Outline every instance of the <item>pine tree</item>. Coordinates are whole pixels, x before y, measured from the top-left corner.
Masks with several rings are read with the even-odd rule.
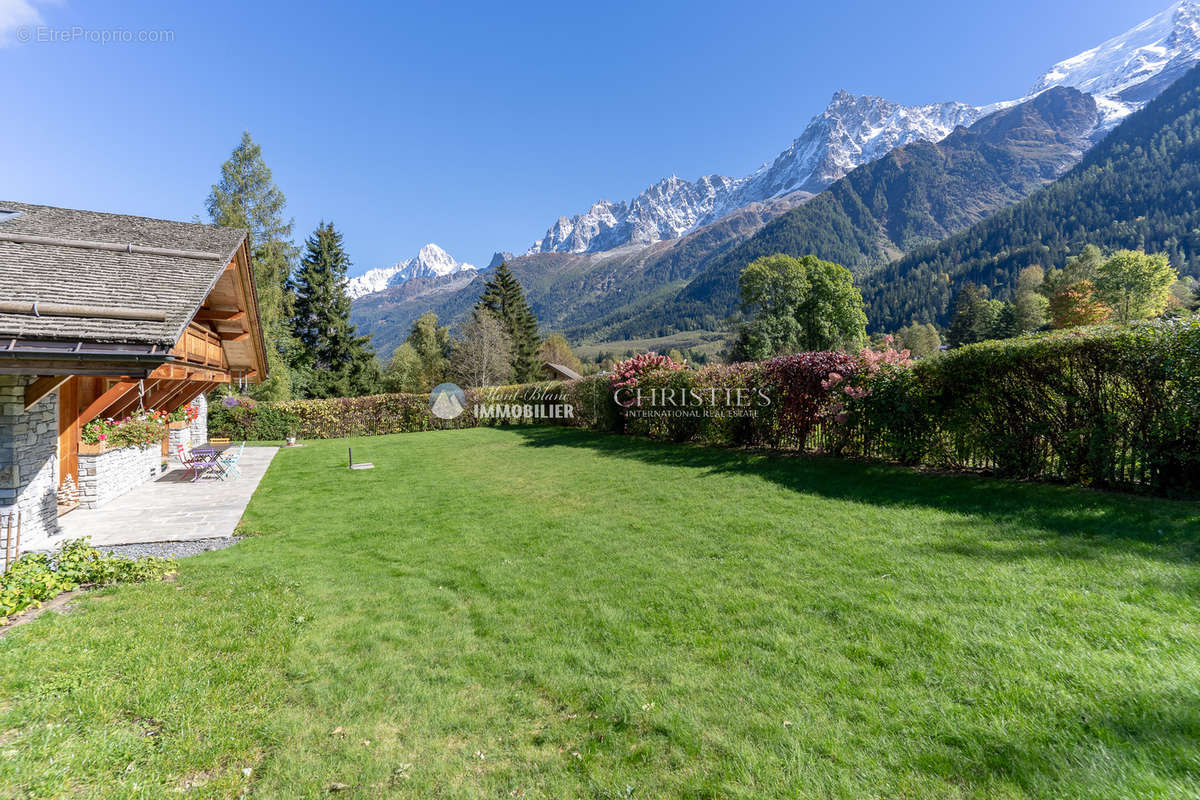
[[[986,303],[986,292],[975,284],[967,282],[958,292],[953,308],[953,315],[947,333],[947,342],[950,347],[957,347],[977,341],[978,320],[982,309]]]
[[[222,166],[220,181],[213,185],[206,201],[206,209],[213,223],[220,226],[242,228],[249,231],[249,242],[260,318],[267,346],[269,377],[255,388],[254,394],[261,399],[288,399],[292,393],[293,376],[290,368],[295,345],[289,333],[290,299],[286,287],[296,249],[291,240],[293,221],[283,217],[286,199],[272,179],[272,173],[263,160],[260,146],[252,141],[249,132],[244,132],[240,143]]]
[[[502,262],[488,281],[475,308],[495,315],[503,324],[512,348],[512,381],[520,383],[536,380],[539,370],[538,352],[541,342],[538,331],[538,322],[525,297],[522,287],[506,264]]]
[[[350,301],[345,292],[346,276],[351,263],[345,250],[342,236],[331,223],[322,222],[306,241],[306,249],[291,285],[294,292],[293,334],[299,345],[299,361],[312,371],[304,393],[311,397],[355,396],[370,393],[378,387],[379,371],[368,337],[358,336],[355,327],[350,321]]]

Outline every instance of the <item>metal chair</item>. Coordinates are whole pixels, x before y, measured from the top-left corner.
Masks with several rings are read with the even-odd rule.
[[[219,473],[219,477],[223,480],[230,478],[237,478],[241,476],[239,463],[245,448],[245,441],[243,441],[238,448],[236,452],[231,455],[223,455],[217,459]]]

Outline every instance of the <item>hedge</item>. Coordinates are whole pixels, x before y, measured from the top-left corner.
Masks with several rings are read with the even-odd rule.
[[[442,420],[430,414],[428,395],[401,394],[212,407],[209,420],[213,433],[236,439],[329,438],[532,422],[524,417],[478,418],[474,408],[498,397],[517,397],[528,406],[572,405],[571,419],[535,419],[531,424],[557,424],[670,440],[734,446],[749,445],[879,459],[940,468],[984,470],[999,475],[1200,497],[1200,320],[1186,320],[1121,327],[1108,326],[973,344],[913,364],[904,352],[801,353],[759,362],[686,369],[661,358],[624,361],[613,373],[575,380],[467,391],[467,411],[455,420]],[[768,397],[744,414],[677,413],[660,400],[693,396]],[[622,388],[621,405],[614,398],[614,385]]]

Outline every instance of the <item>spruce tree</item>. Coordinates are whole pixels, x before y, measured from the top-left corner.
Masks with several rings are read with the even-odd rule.
[[[290,300],[286,287],[296,250],[291,240],[293,225],[292,219],[284,219],[285,197],[273,181],[271,171],[263,160],[260,146],[245,131],[239,144],[222,167],[220,181],[213,185],[206,201],[206,209],[214,225],[247,229],[261,322],[267,346],[269,377],[255,388],[254,394],[261,399],[288,399],[292,394],[291,362],[294,356],[294,344],[289,333]]]
[[[292,330],[299,347],[299,361],[312,372],[304,393],[311,397],[355,396],[373,392],[378,385],[379,371],[368,337],[357,335],[356,328],[350,321],[350,301],[345,291],[347,270],[352,265],[344,247],[342,236],[331,223],[322,222],[306,241],[306,249],[293,279],[294,307]]]
[[[538,330],[538,322],[525,297],[522,287],[506,264],[502,262],[485,285],[485,289],[475,307],[477,311],[485,311],[493,314],[502,322],[511,344],[512,352],[512,381],[519,383],[532,381],[537,378],[540,368],[538,353],[541,342]]]

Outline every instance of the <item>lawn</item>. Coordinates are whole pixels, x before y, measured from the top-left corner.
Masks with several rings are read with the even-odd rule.
[[[374,461],[372,471],[345,470],[346,441],[315,442],[279,454],[246,514],[245,527],[259,534],[230,549],[184,560],[176,582],[98,591],[66,614],[47,614],[0,640],[0,797],[262,797],[532,798],[1087,798],[1200,796],[1200,506],[1065,488],[915,473],[897,468],[663,444],[558,428],[448,431],[353,440],[356,459]]]

